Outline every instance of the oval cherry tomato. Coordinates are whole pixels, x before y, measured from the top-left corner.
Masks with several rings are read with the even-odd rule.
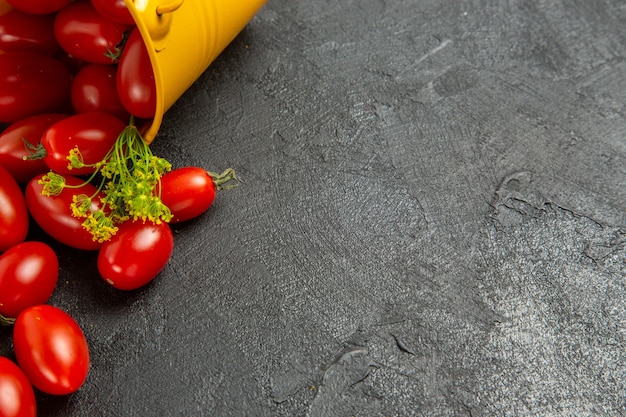
[[[0,16],[0,50],[6,53],[11,52],[32,52],[52,55],[57,51],[59,47],[55,39],[53,27],[54,23],[54,15],[36,15],[23,12],[16,9],[14,9]]]
[[[52,294],[57,284],[59,263],[56,255],[52,248],[42,242],[32,241],[27,241],[14,246],[0,256],[0,312],[4,317],[13,318],[17,317],[20,312],[29,307],[46,303]]]
[[[172,255],[174,243],[172,232],[168,224],[137,221],[128,221],[121,224],[117,233],[108,241],[104,242],[98,254],[97,266],[100,274],[104,280],[114,287],[121,290],[132,290],[141,287],[154,279],[164,268]]]
[[[19,365],[35,388],[49,394],[58,395],[64,395],[74,392],[80,388],[86,379],[89,368],[89,351],[87,341],[81,328],[71,316],[59,308],[49,305],[38,305],[26,309],[19,314],[13,326],[13,340],[15,355]]]
[[[135,28],[130,34],[123,51],[118,65],[117,80],[117,91],[121,101],[126,110],[130,113],[140,118],[150,118],[154,117],[156,109],[156,84],[149,56],[139,30]]]
[[[13,246],[24,241],[27,235],[29,226],[29,221],[27,208],[24,196],[19,186],[15,180],[6,169],[0,166],[0,252],[4,252]]]
[[[53,13],[61,9],[69,4],[73,0],[5,0],[10,4],[17,9],[27,13],[36,14],[48,14]]]
[[[128,25],[120,24],[110,20],[101,15],[92,5],[89,0],[78,0],[59,11],[56,15],[54,26],[56,40],[63,49],[73,56],[91,63],[104,64],[109,64],[117,62],[125,34],[130,29]]]
[[[171,223],[181,222],[198,216],[203,213],[213,204],[216,194],[216,188],[213,179],[205,169],[197,167],[185,167],[172,170],[161,178],[161,200],[170,210],[173,216]]]
[[[84,164],[94,164],[103,160],[116,141],[126,124],[116,117],[110,114],[101,112],[89,112],[74,115],[61,120],[50,126],[42,136],[41,143],[46,152],[44,161],[50,169],[60,174],[71,175],[83,175],[95,172],[94,166],[87,166],[80,168],[68,168],[70,151],[77,147],[80,151]]]
[[[93,7],[102,15],[111,20],[122,24],[131,25],[135,24],[133,17],[128,9],[124,0],[91,0]]]
[[[27,184],[25,194],[28,210],[35,221],[47,234],[59,242],[71,247],[84,250],[98,250],[102,244],[93,240],[91,233],[82,226],[84,220],[74,217],[70,206],[74,195],[81,194],[92,196],[97,192],[97,188],[92,184],[88,184],[76,189],[65,188],[58,196],[45,196],[41,194],[43,186],[37,182],[44,176],[39,174]],[[65,183],[71,186],[78,186],[83,184],[84,180],[73,176],[65,176]],[[98,210],[101,206],[99,198],[95,198],[92,204],[92,210]]]
[[[36,417],[36,401],[34,391],[30,382],[22,370],[14,363],[9,359],[5,357],[0,357],[0,416],[7,417]]]
[[[11,123],[29,116],[42,113],[59,111],[69,100],[70,87],[71,81],[70,74],[62,63],[54,58],[46,55],[26,52],[15,52],[11,53],[0,54],[0,122]]]
[[[43,134],[51,125],[69,116],[58,113],[46,113],[25,118],[15,122],[6,128],[0,135],[0,165],[7,169],[18,183],[25,183],[38,174],[47,172],[49,168],[42,159],[24,160],[29,154],[25,141],[33,147],[39,145]]]
[[[122,105],[117,92],[117,81],[116,79],[117,65],[89,64],[80,69],[74,78],[71,88],[71,99],[74,110],[78,113],[83,113],[93,111],[97,111],[111,114],[122,120],[129,120],[130,115]]]

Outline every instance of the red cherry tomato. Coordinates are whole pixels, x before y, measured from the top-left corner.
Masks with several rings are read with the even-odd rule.
[[[40,144],[40,141],[43,134],[51,125],[69,116],[58,113],[46,113],[25,118],[15,122],[6,128],[0,135],[0,165],[7,169],[18,183],[25,183],[38,174],[47,172],[49,169],[42,159],[23,160],[29,155],[25,141],[34,147]]]
[[[117,91],[117,81],[116,79],[117,65],[89,64],[80,69],[74,78],[71,88],[71,99],[74,110],[78,113],[83,113],[93,111],[97,111],[107,113],[114,115],[122,120],[129,120],[130,115],[121,104]]]
[[[14,9],[0,16],[0,50],[6,53],[11,52],[32,52],[52,55],[57,51],[59,47],[55,39],[53,27],[54,21],[54,15],[36,15],[27,13]]]
[[[14,363],[9,359],[5,357],[0,357],[0,416],[7,417],[36,417],[36,401],[34,391],[30,382],[22,370]]]
[[[69,100],[71,79],[68,71],[62,63],[54,58],[46,55],[26,52],[16,52],[0,54],[0,123],[11,123],[29,116],[42,113],[59,111]]]
[[[116,141],[126,124],[113,115],[101,112],[89,112],[74,115],[61,120],[50,126],[42,136],[41,143],[46,152],[44,161],[50,169],[60,174],[73,175],[83,175],[95,172],[95,167],[86,166],[81,168],[68,168],[68,157],[74,148],[78,147],[82,156],[84,164],[94,164],[103,160]]]
[[[173,170],[164,175],[161,179],[161,200],[170,210],[173,216],[171,223],[181,222],[198,216],[203,213],[213,204],[216,194],[216,188],[212,177],[203,168],[195,167],[186,167]]]
[[[73,0],[5,0],[10,4],[17,9],[27,13],[36,14],[48,14],[53,13],[61,9],[69,4]]]
[[[90,197],[97,192],[97,188],[90,183],[76,189],[66,188],[57,196],[45,196],[41,194],[43,186],[37,182],[44,176],[39,174],[27,184],[25,194],[28,210],[35,221],[47,234],[59,242],[71,247],[84,250],[98,250],[102,244],[93,240],[92,235],[82,225],[84,219],[73,217],[70,205],[75,194],[84,194]],[[73,176],[65,176],[65,183],[71,186],[78,186],[83,184],[84,180]],[[92,203],[92,210],[98,210],[101,206],[99,198],[95,198]]]
[[[16,359],[20,367],[34,386],[42,392],[55,395],[64,395],[77,391],[83,384],[86,379],[89,368],[89,351],[87,341],[81,328],[71,316],[62,310],[50,305],[38,305],[26,309],[19,314],[13,326],[13,342]]]
[[[24,196],[19,186],[6,169],[0,166],[0,252],[4,252],[13,246],[24,241],[28,233],[29,221],[27,208]]]
[[[0,312],[4,317],[15,318],[23,310],[32,306],[46,303],[52,294],[57,284],[59,263],[56,255],[52,248],[44,243],[35,241],[27,241],[14,246],[0,256]]]
[[[150,282],[164,269],[172,254],[174,244],[173,235],[168,224],[137,221],[128,221],[121,224],[117,233],[109,240],[104,243],[98,254],[97,267],[103,279],[115,288],[122,290],[131,290],[136,289]]]
[[[73,56],[91,63],[104,64],[109,64],[117,62],[125,34],[130,26],[117,23],[106,18],[96,11],[89,0],[78,0],[59,11],[56,15],[54,29],[56,40],[63,49]]]
[[[90,0],[93,6],[100,14],[113,21],[128,25],[134,25],[135,22],[129,10],[128,9],[124,0]]]
[[[135,27],[130,34],[123,51],[118,65],[117,80],[117,88],[118,94],[123,105],[130,113],[140,118],[150,118],[154,117],[156,109],[156,84],[149,56],[139,30]]]

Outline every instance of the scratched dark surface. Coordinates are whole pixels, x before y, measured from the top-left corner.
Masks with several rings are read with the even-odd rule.
[[[174,227],[177,245],[170,263],[151,285],[130,294],[114,291],[96,275],[95,256],[59,247],[61,282],[49,303],[68,310],[83,327],[91,347],[92,363],[89,378],[81,390],[67,397],[37,396],[42,416],[626,416],[626,3],[618,0],[494,1],[368,0],[269,0],[267,6],[167,114],[152,150],[177,166],[198,165],[217,172],[233,166],[243,181],[237,190],[220,192],[215,205],[203,217]],[[1,354],[12,355],[8,330],[2,329]]]

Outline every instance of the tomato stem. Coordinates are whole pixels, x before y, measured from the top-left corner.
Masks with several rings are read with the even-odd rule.
[[[117,63],[119,60],[129,36],[130,31],[125,31],[122,36],[122,39],[115,45],[113,50],[107,47],[107,51],[104,54],[106,57],[111,59],[112,63]]]
[[[0,314],[0,325],[5,326],[12,326],[15,322],[16,319],[14,318],[8,318]]]
[[[22,160],[36,160],[45,158],[47,156],[47,152],[44,146],[39,142],[36,146],[23,137],[22,139],[25,147],[29,155],[23,156]]]
[[[216,188],[216,190],[220,191],[226,189],[231,189],[235,188],[239,185],[240,181],[235,172],[233,168],[229,168],[220,174],[208,171],[207,170],[208,175],[212,178]]]

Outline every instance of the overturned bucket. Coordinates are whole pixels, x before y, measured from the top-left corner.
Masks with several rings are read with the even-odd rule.
[[[232,41],[264,4],[264,0],[124,0],[134,19],[148,50],[156,84],[156,109],[154,117],[142,131],[144,139],[149,143],[154,139],[160,127],[164,113],[171,107],[208,67],[211,63]]]

